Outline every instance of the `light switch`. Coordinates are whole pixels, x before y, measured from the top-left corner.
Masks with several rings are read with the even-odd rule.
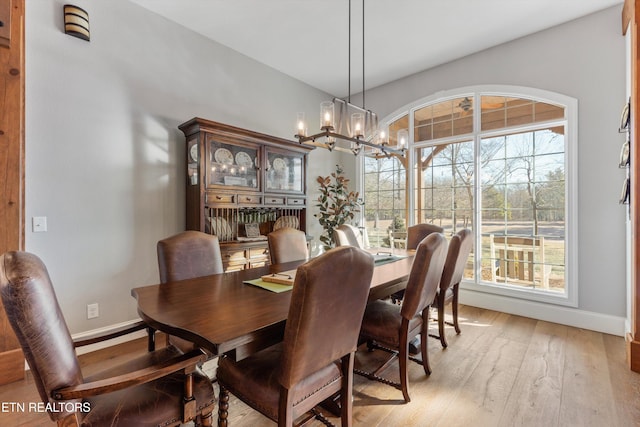
[[[47,230],[47,217],[33,217],[32,220],[32,224],[33,232],[46,232]]]

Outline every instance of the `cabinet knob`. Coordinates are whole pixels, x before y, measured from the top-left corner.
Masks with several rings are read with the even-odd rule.
[[[252,198],[250,197],[246,197],[245,201],[246,200],[248,202],[252,200]]]
[[[222,200],[222,197],[220,196],[215,196],[216,198],[216,200]]]

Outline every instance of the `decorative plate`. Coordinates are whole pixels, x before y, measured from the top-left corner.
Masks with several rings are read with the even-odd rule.
[[[197,162],[198,160],[198,146],[199,145],[195,144],[190,147],[189,153],[192,160],[192,161]]]
[[[276,171],[284,171],[286,168],[286,162],[281,158],[275,158],[273,161],[273,166]]]
[[[234,162],[234,158],[231,152],[227,149],[223,148],[220,148],[215,151],[214,156],[215,161],[222,164],[232,165]]]
[[[233,239],[233,234],[231,228],[228,223],[227,220],[221,217],[210,217],[210,224],[212,233],[218,237],[220,241],[227,241]]]
[[[235,160],[237,165],[242,166],[249,168],[253,166],[253,162],[250,156],[245,152],[239,151],[235,156]]]
[[[297,217],[293,216],[283,216],[279,218],[278,218],[275,223],[273,227],[274,231],[279,229],[281,228],[285,228],[289,227],[290,228],[299,229],[299,220]]]

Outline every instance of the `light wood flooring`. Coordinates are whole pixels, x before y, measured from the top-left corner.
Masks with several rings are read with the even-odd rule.
[[[481,426],[598,426],[617,427],[640,426],[640,374],[632,372],[626,367],[624,338],[462,305],[461,310],[461,335],[457,336],[451,327],[446,331],[450,346],[444,351],[437,340],[429,339],[429,353],[433,374],[427,378],[420,365],[410,362],[410,403],[404,404],[399,390],[358,376],[354,377],[354,426]],[[138,340],[80,357],[84,373],[95,372],[134,354],[146,351],[145,340]],[[234,427],[271,426],[275,424],[230,396],[229,425]],[[0,387],[0,402],[39,402],[33,380],[28,375],[27,380]],[[54,426],[46,414],[6,412],[0,411],[0,426]],[[369,354],[366,350],[358,353],[358,364],[367,367],[385,356],[380,350]],[[398,380],[396,362],[382,374],[390,379]],[[210,374],[215,373],[215,361],[205,364],[205,370]],[[328,417],[338,426],[340,419]],[[323,425],[316,421],[312,425]]]

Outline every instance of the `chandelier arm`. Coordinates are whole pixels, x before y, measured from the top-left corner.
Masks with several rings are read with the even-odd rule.
[[[314,141],[303,141],[302,144],[315,147],[322,148],[326,149],[330,151],[334,151],[333,150],[347,153],[351,153],[353,152],[349,149],[343,148],[344,147],[336,146],[330,147],[327,143]]]
[[[308,145],[325,144],[324,148],[328,148],[326,143],[316,142],[315,140],[322,137],[333,137],[339,140],[347,141],[356,143],[358,146],[362,145],[381,150],[384,154],[391,153],[404,157],[407,149],[396,149],[375,144],[367,141],[363,139],[350,137],[333,132],[329,130],[324,131],[316,134],[303,137],[296,134],[299,143],[307,143],[311,141],[315,143]],[[341,147],[335,146],[333,149],[343,148]],[[342,149],[337,151],[343,151]],[[346,149],[344,150],[351,151]]]

